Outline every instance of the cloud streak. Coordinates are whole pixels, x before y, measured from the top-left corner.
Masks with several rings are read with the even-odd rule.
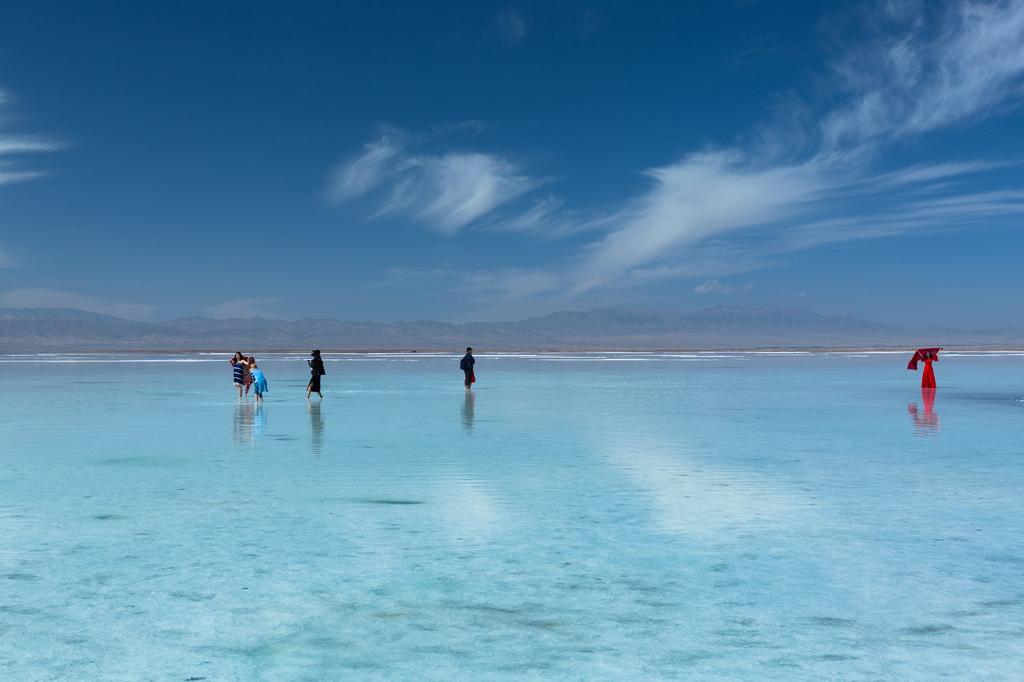
[[[821,126],[825,150],[922,133],[964,122],[1003,106],[1008,97],[1019,96],[1024,59],[1024,3],[1012,2],[964,2],[955,4],[936,18],[920,15],[911,18],[909,30],[888,35],[878,36],[866,46],[852,51],[835,64],[835,74],[852,92],[851,100],[825,117]],[[928,25],[929,20],[939,25],[933,28]]]
[[[748,291],[753,287],[749,283],[740,288],[723,283],[717,279],[708,279],[698,285],[693,289],[694,293],[701,294],[731,294],[741,290]]]
[[[673,165],[648,171],[654,187],[635,202],[622,222],[605,237],[590,247],[575,274],[574,290],[580,292],[600,286],[638,266],[671,257],[684,247],[712,236],[774,223],[798,213],[818,198],[828,185],[814,164],[756,168],[737,152],[705,152],[692,155]]]
[[[407,150],[400,139],[393,136],[385,136],[366,145],[362,154],[344,163],[335,170],[328,192],[334,202],[350,201],[368,194],[378,194],[383,185],[388,184],[388,190],[376,198],[377,206],[372,218],[401,215],[417,218],[443,234],[452,235],[482,219],[542,184],[543,180],[528,177],[513,163],[496,155],[476,152],[453,152],[440,155],[416,154]]]
[[[42,171],[25,168],[25,157],[29,155],[56,150],[60,146],[51,140],[38,136],[33,136],[11,133],[0,126],[0,185],[32,180],[40,177],[46,173]],[[0,112],[8,103],[11,97],[0,87]]]
[[[1024,72],[1024,1],[1005,3],[965,2],[932,20],[941,24],[924,38],[921,15],[903,20],[912,27],[891,35],[877,36],[837,61],[835,68],[847,98],[821,117],[820,138],[804,160],[778,162],[776,155],[760,156],[740,148],[694,153],[673,164],[648,171],[653,186],[633,203],[622,221],[603,238],[586,248],[572,278],[571,288],[580,293],[629,276],[635,268],[688,259],[687,251],[704,241],[759,229],[764,254],[778,254],[843,240],[888,236],[921,228],[927,219],[934,230],[968,218],[972,224],[981,216],[1024,214],[1024,207],[1016,197],[962,195],[937,183],[963,180],[967,176],[1000,168],[1003,162],[965,161],[916,166],[882,173],[868,173],[863,160],[874,158],[892,141],[975,120],[1018,103]],[[943,199],[915,199],[902,193],[909,189],[946,191]],[[844,218],[822,230],[826,216]],[[878,214],[869,207],[884,205],[889,215]],[[781,139],[764,147],[775,150],[784,146]],[[847,198],[859,195],[863,200],[851,205]]]
[[[508,45],[514,45],[520,43],[525,37],[527,33],[527,23],[524,17],[513,8],[508,7],[498,13],[496,20],[497,29],[499,34]]]
[[[865,21],[875,31],[836,59],[828,70],[836,89],[826,104],[804,104],[809,131],[795,145],[792,127],[783,123],[758,127],[758,144],[701,150],[647,171],[648,187],[630,199],[599,214],[569,207],[557,196],[527,196],[544,182],[495,155],[479,153],[416,156],[386,137],[367,146],[362,155],[342,166],[335,177],[336,198],[344,201],[373,192],[384,193],[376,215],[401,214],[416,217],[449,236],[470,225],[545,237],[593,234],[568,261],[545,269],[506,269],[466,275],[475,286],[510,297],[579,297],[596,290],[626,287],[670,277],[714,278],[771,265],[787,254],[845,241],[884,238],[907,233],[982,227],[1007,218],[1024,216],[1024,197],[1015,189],[976,190],[978,178],[1017,164],[974,158],[885,168],[884,153],[896,143],[952,127],[961,127],[1019,106],[1024,89],[1024,0],[981,2],[971,0],[938,9],[934,5],[890,2],[878,5],[886,20]]]

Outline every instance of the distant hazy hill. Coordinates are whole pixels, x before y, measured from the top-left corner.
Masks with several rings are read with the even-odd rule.
[[[611,308],[557,313],[515,322],[471,323],[458,324],[430,321],[384,323],[314,319],[292,321],[261,318],[223,320],[193,317],[161,322],[138,322],[71,309],[0,309],[0,352],[105,349],[303,349],[316,346],[326,349],[454,349],[469,344],[486,349],[599,349],[820,347],[933,344],[1024,345],[1024,329],[967,331],[952,329],[909,329],[841,316],[827,316],[805,310],[766,306],[718,306],[688,313],[660,310]]]

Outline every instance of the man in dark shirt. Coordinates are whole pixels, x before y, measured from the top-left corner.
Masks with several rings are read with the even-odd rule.
[[[474,370],[475,360],[472,347],[466,347],[466,353],[460,361],[460,368],[464,373],[465,381],[464,379],[465,388],[470,389],[475,380],[475,375]]]

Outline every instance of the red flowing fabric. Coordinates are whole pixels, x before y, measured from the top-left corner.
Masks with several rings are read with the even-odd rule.
[[[906,369],[916,371],[917,369],[918,362],[926,360],[925,355],[929,353],[932,359],[937,360],[938,354],[942,349],[940,346],[936,348],[921,348],[917,349],[908,364]]]
[[[475,383],[476,382],[475,373],[475,372],[471,370],[470,375],[470,383],[471,385]]]

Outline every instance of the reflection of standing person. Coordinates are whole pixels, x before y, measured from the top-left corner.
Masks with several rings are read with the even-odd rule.
[[[311,378],[307,386],[307,394],[306,398],[310,399],[311,393],[316,392],[321,399],[324,399],[321,390],[321,377],[326,374],[323,362],[321,357],[320,350],[313,350],[311,353],[312,358],[306,362],[311,370]]]
[[[233,370],[233,382],[240,398],[242,397],[243,387],[245,383],[245,377],[247,362],[245,356],[240,352],[236,352],[229,362]]]
[[[475,417],[475,402],[476,396],[474,391],[466,391],[462,411],[462,423],[467,432],[471,433],[474,425]]]
[[[917,405],[913,404],[908,405],[907,409],[914,423],[915,429],[918,433],[922,434],[931,431],[936,431],[939,427],[939,416],[934,410],[936,394],[936,388],[921,388],[923,411],[919,411]]]
[[[460,361],[460,368],[464,373],[464,384],[466,389],[470,389],[472,385],[476,381],[474,368],[475,364],[475,360],[472,347],[466,347],[466,353]]]
[[[311,421],[311,448],[313,453],[318,454],[322,451],[323,443],[323,432],[324,426],[320,402],[314,403],[310,402],[306,404]]]
[[[233,425],[233,429],[234,441],[236,445],[242,445],[252,443],[253,439],[254,415],[252,403],[244,402],[237,402],[235,405]]]
[[[266,425],[266,416],[264,410],[264,405],[261,398],[256,404],[253,419],[253,433],[254,441],[258,439],[264,434]]]

